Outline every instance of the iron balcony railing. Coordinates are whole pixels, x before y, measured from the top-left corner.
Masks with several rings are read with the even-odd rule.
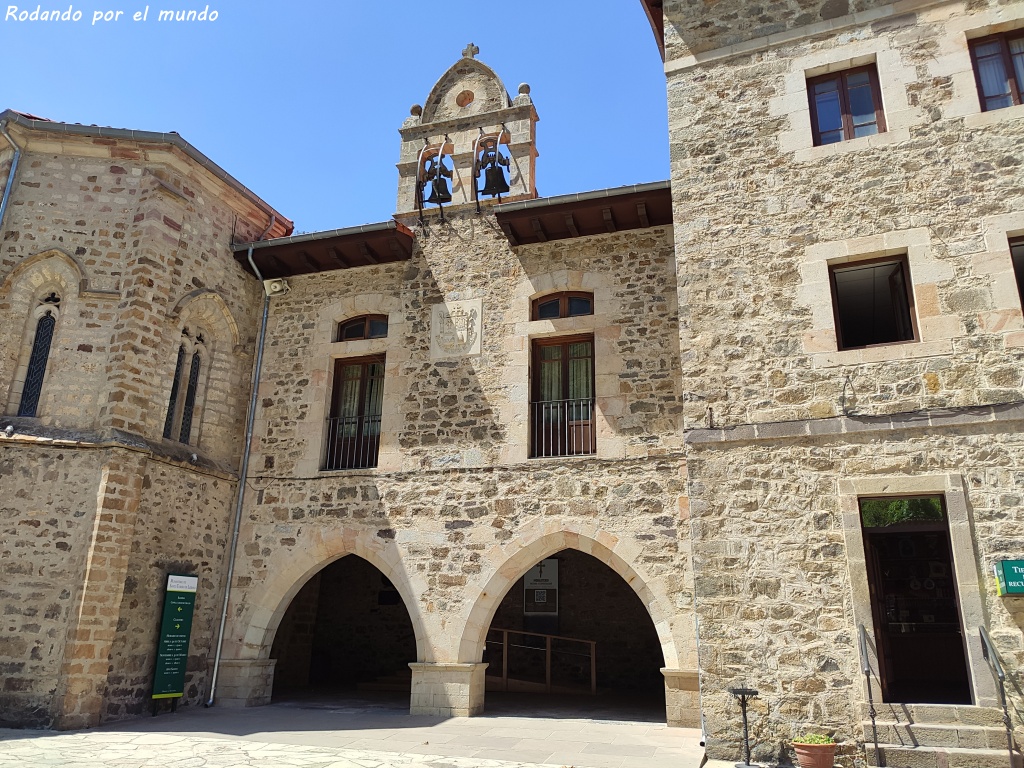
[[[530,406],[531,458],[594,454],[596,450],[596,432],[594,422],[594,398],[575,399],[531,402]]]
[[[323,466],[323,470],[358,469],[377,467],[380,438],[381,416],[377,415],[355,417],[339,417],[327,419],[327,447]]]

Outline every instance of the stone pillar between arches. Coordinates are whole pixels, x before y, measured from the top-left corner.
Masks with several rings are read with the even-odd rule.
[[[701,714],[698,672],[694,670],[686,670],[662,668],[661,671],[665,679],[666,711],[667,726],[677,727],[700,728]]]
[[[241,708],[267,705],[271,703],[276,659],[235,660],[221,659],[215,695],[215,705],[227,708]],[[210,674],[212,678],[213,661],[209,663]]]
[[[480,715],[484,712],[485,678],[486,663],[410,663],[412,679],[410,714],[446,717],[466,717]]]

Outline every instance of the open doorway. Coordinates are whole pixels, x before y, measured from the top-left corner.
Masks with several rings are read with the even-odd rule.
[[[941,495],[914,497],[861,498],[859,502],[883,697],[885,702],[952,704],[972,704],[971,686],[945,502]]]
[[[349,695],[374,692],[393,692],[408,697],[411,686],[411,671],[407,664],[416,660],[416,646],[413,626],[399,593],[381,571],[357,556],[349,555],[328,565],[312,577],[295,596],[284,615],[274,640],[271,655],[276,661],[273,695],[274,700],[336,694]]]
[[[488,711],[495,711],[495,704],[513,697],[528,706],[541,706],[541,700],[558,701],[561,709],[576,709],[582,714],[620,709],[652,715],[664,722],[665,704],[662,649],[653,622],[642,601],[626,581],[596,557],[568,548],[536,564],[512,586],[499,605],[488,630],[484,660],[490,664],[487,671]]]

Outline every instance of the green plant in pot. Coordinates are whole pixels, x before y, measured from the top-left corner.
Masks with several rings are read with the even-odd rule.
[[[815,733],[809,733],[803,736],[793,739],[793,744],[800,768],[833,768],[836,748],[836,743],[831,736]]]

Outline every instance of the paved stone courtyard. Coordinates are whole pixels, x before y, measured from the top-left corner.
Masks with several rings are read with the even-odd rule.
[[[286,702],[255,709],[183,709],[178,712],[76,732],[0,730],[0,766],[24,768],[67,766],[125,768],[271,768],[277,766],[314,768],[527,768],[538,765],[583,768],[699,768],[703,754],[699,730],[668,728],[641,708],[604,708],[596,702],[585,708],[529,698],[510,698],[493,704],[482,717],[447,719],[411,716],[393,697],[367,701],[346,700]]]

